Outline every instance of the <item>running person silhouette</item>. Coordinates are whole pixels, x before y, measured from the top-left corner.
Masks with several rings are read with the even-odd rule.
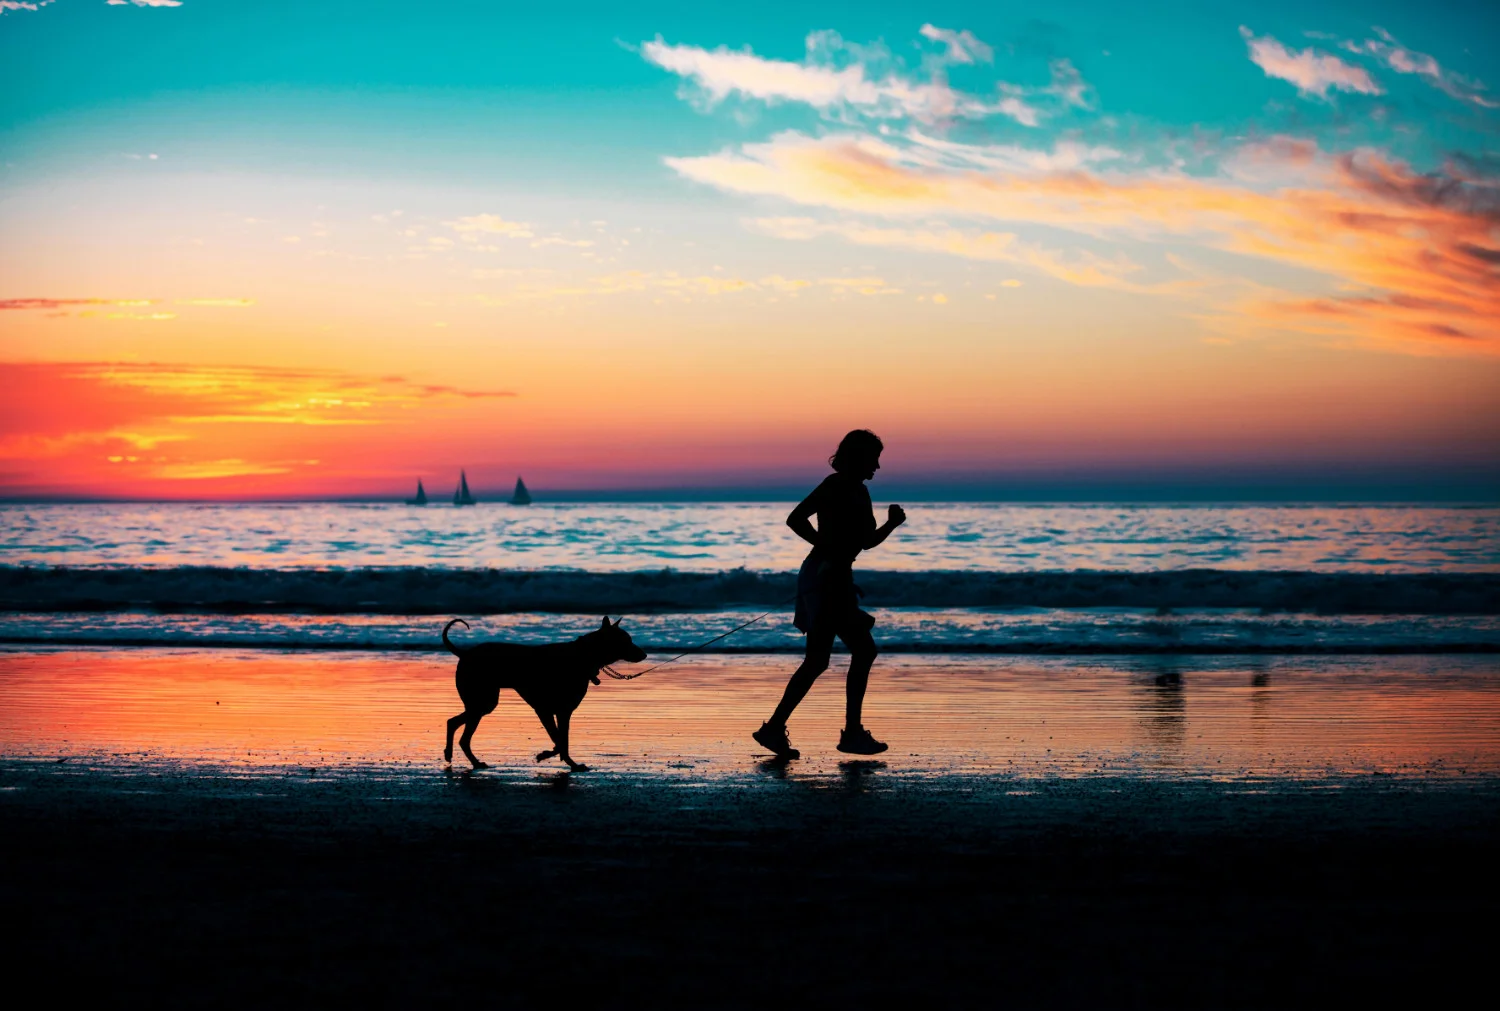
[[[798,574],[795,626],[807,635],[805,659],[790,680],[772,717],[752,735],[755,741],[782,758],[798,758],[800,753],[790,745],[786,722],[821,673],[828,669],[834,636],[843,640],[851,655],[846,684],[846,722],[837,747],[840,752],[869,755],[884,752],[888,746],[874,738],[862,723],[862,706],[870,670],[878,651],[871,634],[875,619],[858,606],[860,592],[853,582],[852,564],[861,551],[880,545],[906,518],[900,505],[890,505],[886,522],[877,528],[870,496],[865,484],[878,470],[883,444],[873,432],[864,429],[848,432],[829,461],[835,471],[794,509],[786,521],[790,528],[813,546]],[[815,514],[819,520],[816,529],[808,520]]]

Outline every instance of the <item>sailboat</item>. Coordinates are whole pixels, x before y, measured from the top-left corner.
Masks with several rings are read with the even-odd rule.
[[[405,500],[405,504],[409,506],[425,506],[428,500],[421,481],[419,478],[415,496]]]
[[[474,506],[476,502],[467,484],[465,471],[461,470],[460,481],[454,495],[453,502],[453,506]]]
[[[518,476],[514,492],[510,502],[513,505],[531,505],[532,499],[522,479]]]

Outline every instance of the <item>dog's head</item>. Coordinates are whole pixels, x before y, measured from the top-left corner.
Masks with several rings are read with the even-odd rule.
[[[604,650],[611,658],[608,662],[619,660],[631,662],[640,662],[646,660],[647,654],[634,643],[630,635],[620,627],[619,619],[612,623],[606,615],[601,626],[594,634],[602,640]]]

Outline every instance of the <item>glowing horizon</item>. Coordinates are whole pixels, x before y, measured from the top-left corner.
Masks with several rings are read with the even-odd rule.
[[[1500,466],[1500,179],[1488,142],[1500,120],[1498,15],[1483,10],[1418,21],[1399,6],[1259,5],[1231,14],[1166,5],[1142,18],[1090,3],[1049,24],[1016,7],[819,13],[771,4],[750,18],[647,8],[517,16],[472,3],[432,11],[380,0],[351,22],[336,4],[300,4],[297,30],[277,22],[282,5],[143,5],[63,0],[0,12],[0,60],[10,97],[0,116],[0,497],[289,498],[408,495],[420,475],[436,498],[461,468],[495,488],[521,475],[542,489],[746,488],[813,478],[843,430],[871,426],[890,445],[884,481],[941,486],[1103,482],[1450,486],[1492,496]]]

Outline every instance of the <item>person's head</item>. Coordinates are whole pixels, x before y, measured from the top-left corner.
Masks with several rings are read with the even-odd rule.
[[[858,429],[845,435],[829,461],[834,470],[841,474],[863,480],[869,480],[880,467],[879,460],[884,445],[877,435],[866,429]]]

